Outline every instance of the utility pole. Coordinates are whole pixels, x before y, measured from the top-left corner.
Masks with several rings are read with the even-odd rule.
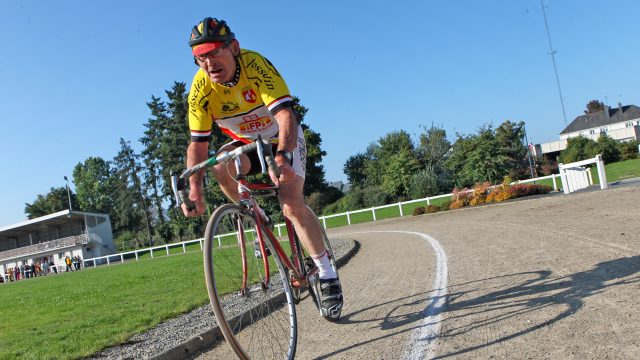
[[[72,211],[72,204],[71,200],[70,191],[69,182],[67,176],[64,176],[64,180],[66,181],[67,192],[68,194],[69,210],[70,214]]]
[[[530,168],[531,176],[532,180],[535,176],[534,175],[534,171],[532,159],[531,150],[526,133],[526,127],[523,126],[524,137],[525,139],[525,143],[527,147],[527,151],[529,164]]]
[[[542,9],[545,26],[546,31],[549,45],[550,53],[552,60],[558,89],[559,93],[560,99],[563,115],[565,126],[567,126],[567,121],[564,103],[558,74],[555,56],[556,51],[553,48],[551,40],[551,37],[548,25],[545,9],[546,7],[543,2],[545,0],[540,0]]]

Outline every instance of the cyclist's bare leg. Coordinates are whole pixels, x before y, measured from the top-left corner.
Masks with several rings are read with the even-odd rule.
[[[298,235],[303,245],[311,255],[323,254],[324,250],[322,231],[314,213],[305,205],[303,192],[304,180],[301,176],[295,176],[291,182],[285,183],[281,183],[278,191],[280,204],[284,215],[291,220]]]

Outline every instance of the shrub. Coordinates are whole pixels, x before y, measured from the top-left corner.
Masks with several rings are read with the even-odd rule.
[[[507,200],[512,198],[511,186],[510,184],[511,180],[509,177],[505,177],[502,184],[492,189],[486,198],[486,203],[493,202],[499,202]]]
[[[639,142],[635,140],[631,141],[628,141],[619,143],[618,145],[621,157],[621,160],[626,160],[638,158],[638,150]]]
[[[441,210],[439,206],[433,205],[427,205],[425,209],[426,213],[433,213],[437,212]]]
[[[445,211],[449,210],[452,203],[452,200],[449,199],[439,205],[438,204],[439,211]]]
[[[453,193],[452,191],[453,196],[452,198],[453,200],[450,206],[450,209],[458,209],[465,206],[469,205],[473,195],[472,191],[468,189],[464,188],[462,189],[454,188]]]
[[[545,157],[544,157],[538,161],[537,165],[540,172],[543,176],[546,176],[558,173],[558,163]]]
[[[368,188],[354,189],[334,203],[325,207],[322,212],[324,215],[338,213],[377,206],[384,205],[391,202],[392,198],[383,192],[380,187],[366,187]]]
[[[478,183],[474,186],[472,194],[472,198],[468,204],[473,206],[482,204],[486,202],[486,199],[492,185],[488,182],[484,182],[482,183]]]
[[[542,194],[546,194],[550,192],[552,188],[546,185],[532,184],[516,184],[511,187],[512,198],[515,198],[529,196]]]
[[[431,167],[421,170],[411,176],[409,186],[409,193],[413,199],[417,199],[435,195],[437,194],[439,189],[438,184],[438,177],[435,173]]]
[[[596,148],[598,153],[602,154],[602,158],[605,163],[611,163],[616,162],[621,160],[621,156],[617,141],[605,134],[601,134],[598,139]]]
[[[413,216],[421,215],[425,214],[425,207],[420,206],[413,209]]]

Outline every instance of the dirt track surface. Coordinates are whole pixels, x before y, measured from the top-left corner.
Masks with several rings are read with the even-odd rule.
[[[426,348],[425,357],[444,359],[640,359],[640,185],[565,195],[561,194],[501,204],[422,216],[388,220],[335,229],[329,232],[330,237],[353,238],[361,244],[360,251],[341,270],[345,299],[342,320],[336,324],[321,320],[309,299],[298,305],[299,333],[297,359],[404,359]],[[414,232],[431,236],[446,252],[446,264],[438,260],[432,246],[421,235],[389,231]],[[449,292],[445,306],[434,306],[433,291]],[[444,268],[446,289],[434,289],[433,284]],[[211,349],[198,358],[227,359]],[[430,327],[438,332],[436,338],[419,333]],[[442,316],[436,321],[424,321],[427,314]]]

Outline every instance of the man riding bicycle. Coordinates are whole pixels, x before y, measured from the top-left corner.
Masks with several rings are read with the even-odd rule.
[[[261,137],[271,142],[275,152],[275,161],[282,171],[278,179],[270,172],[273,182],[279,187],[278,198],[284,215],[291,220],[302,243],[318,268],[322,294],[321,305],[323,316],[331,321],[339,319],[343,301],[342,290],[336,274],[332,268],[322,241],[322,230],[313,213],[304,203],[303,188],[305,179],[306,147],[302,129],[293,110],[293,100],[284,80],[272,64],[258,53],[240,48],[234,34],[223,20],[207,17],[193,28],[189,42],[195,61],[199,68],[193,79],[189,95],[189,125],[191,133],[191,141],[187,149],[187,167],[191,167],[207,159],[213,121],[233,140],[219,147],[218,151],[229,151]],[[235,168],[219,164],[213,167],[213,173],[225,195],[236,204],[240,200],[235,177]],[[198,216],[204,214],[203,172],[190,177],[190,198],[197,207],[190,211],[184,203],[181,208],[186,216]],[[256,154],[252,153],[241,157],[241,169],[244,174],[253,174],[259,172],[260,164]]]

